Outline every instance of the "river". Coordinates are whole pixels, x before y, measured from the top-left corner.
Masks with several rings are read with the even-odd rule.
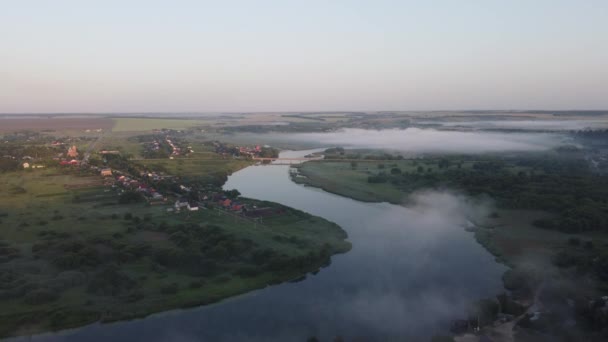
[[[383,203],[364,203],[293,183],[288,176],[289,166],[250,166],[230,176],[224,188],[237,188],[244,196],[278,202],[334,221],[347,231],[354,248],[346,254],[334,256],[330,265],[314,275],[309,275],[302,281],[272,286],[212,305],[186,310],[176,310],[133,321],[91,325],[77,329],[16,339],[40,341],[303,341],[314,335],[322,341],[332,341],[335,336],[341,336],[348,341],[357,338],[364,341],[409,340],[429,340],[434,333],[447,332],[451,319],[464,317],[467,304],[476,299],[492,296],[502,291],[501,276],[505,269],[464,230],[465,212],[476,210],[465,205],[460,197],[442,193],[428,193],[420,195],[412,208]],[[305,156],[311,151],[282,152],[283,157]]]

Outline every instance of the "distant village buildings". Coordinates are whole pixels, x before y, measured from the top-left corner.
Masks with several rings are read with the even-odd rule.
[[[24,169],[30,169],[28,168],[35,169],[43,168],[46,166],[39,164],[31,164],[27,162],[24,162],[22,166],[23,166]]]
[[[102,150],[98,152],[99,154],[104,155],[110,154],[115,155],[121,154],[120,153],[120,152],[116,150]]]
[[[73,158],[74,158],[78,157],[79,154],[77,149],[75,145],[74,145],[68,149],[67,156]]]
[[[60,162],[60,165],[64,166],[71,165],[79,165],[79,162],[77,160],[73,159],[71,160],[64,160]]]
[[[112,176],[112,170],[109,168],[103,168],[105,169],[101,169],[100,174],[104,177],[108,176]]]

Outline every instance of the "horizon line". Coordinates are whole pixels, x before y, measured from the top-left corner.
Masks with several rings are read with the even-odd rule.
[[[521,113],[532,112],[606,112],[608,115],[608,108],[604,109],[443,109],[421,110],[412,109],[392,110],[319,110],[301,111],[297,110],[277,111],[123,111],[71,111],[49,112],[0,112],[0,116],[17,115],[135,115],[158,114],[173,114],[177,115],[182,114],[270,114],[293,113],[303,113],[307,114],[324,113],[343,113],[347,114],[358,113],[379,113],[402,112],[424,112],[428,113],[445,112],[517,112]]]

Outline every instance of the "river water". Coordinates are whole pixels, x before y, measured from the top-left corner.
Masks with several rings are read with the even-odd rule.
[[[208,306],[153,315],[144,319],[108,324],[95,324],[77,329],[19,339],[41,341],[303,341],[314,335],[322,341],[332,341],[335,336],[342,336],[346,341],[429,340],[434,333],[448,332],[451,319],[463,317],[467,306],[472,300],[495,295],[502,290],[501,276],[506,267],[496,263],[491,255],[476,243],[472,234],[464,230],[467,215],[476,213],[481,209],[464,204],[463,198],[447,193],[425,193],[417,195],[409,208],[385,203],[364,203],[293,183],[289,178],[289,166],[250,166],[230,176],[225,188],[236,188],[246,197],[275,201],[334,221],[346,230],[353,245],[351,252],[333,257],[331,265],[302,281],[272,286]],[[305,156],[311,151],[282,152],[283,157]]]

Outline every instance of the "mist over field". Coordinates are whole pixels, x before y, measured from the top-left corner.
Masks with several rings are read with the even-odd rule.
[[[507,129],[530,130],[540,130],[559,131],[576,130],[599,129],[604,129],[608,128],[608,120],[477,120],[473,121],[426,121],[421,123],[439,125],[445,127],[461,127],[485,129]]]
[[[565,142],[565,138],[557,134],[541,133],[511,133],[443,131],[432,129],[408,128],[404,129],[370,130],[360,129],[343,129],[330,133],[305,133],[290,135],[291,139],[304,142],[315,142],[327,146],[339,146],[353,148],[380,149],[396,150],[403,152],[434,152],[457,153],[476,153],[510,151],[541,151],[551,149]]]

